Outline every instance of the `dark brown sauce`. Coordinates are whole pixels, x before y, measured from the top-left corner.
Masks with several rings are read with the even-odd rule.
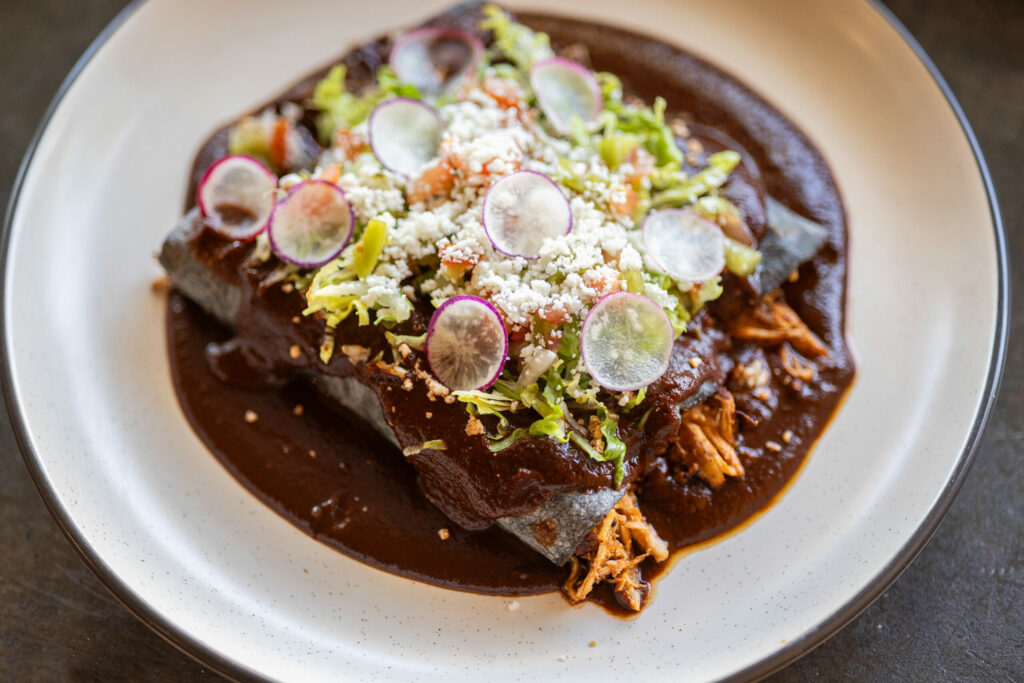
[[[354,417],[320,401],[315,390],[300,380],[270,390],[258,383],[223,382],[244,373],[230,371],[233,363],[252,364],[227,333],[180,295],[171,293],[167,320],[171,370],[181,405],[192,427],[230,472],[261,499],[306,532],[346,554],[387,571],[451,588],[494,594],[519,595],[557,590],[567,573],[495,527],[469,532],[453,522],[424,497],[414,469],[394,447]],[[800,131],[769,104],[727,74],[678,49],[632,33],[578,21],[530,14],[519,19],[551,35],[554,47],[585,44],[593,67],[618,73],[627,91],[649,101],[660,94],[669,102],[669,109],[733,138],[749,154],[768,192],[795,210],[828,227],[831,238],[818,256],[801,269],[799,281],[785,285],[785,298],[830,348],[830,357],[817,363],[818,377],[796,390],[784,386],[776,354],[766,354],[776,388],[765,402],[737,392],[737,408],[760,422],[742,425],[740,455],[747,473],[713,491],[701,481],[677,482],[663,459],[645,454],[635,464],[641,509],[674,551],[707,541],[740,525],[768,504],[793,476],[835,410],[854,374],[844,335],[846,231],[842,202],[823,158]],[[720,376],[758,350],[742,343],[719,353]],[[374,42],[351,53],[347,61],[371,72],[384,47]],[[223,132],[202,148],[194,171],[197,176],[223,150]],[[308,348],[316,348],[315,329],[303,326],[294,334]],[[610,591],[603,587],[591,599],[620,612]],[[749,190],[744,198],[749,222],[759,214]],[[672,563],[644,565],[645,578],[652,578]],[[769,440],[782,446],[778,453],[763,448]],[[259,416],[254,423],[244,420],[247,410]],[[237,263],[228,262],[224,272],[237,272]],[[309,78],[292,93],[308,90]],[[606,476],[596,469],[589,477]]]

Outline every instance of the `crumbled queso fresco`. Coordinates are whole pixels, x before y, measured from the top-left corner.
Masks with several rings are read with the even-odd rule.
[[[410,297],[423,293],[438,303],[456,295],[469,294],[488,299],[498,307],[510,328],[525,327],[527,343],[531,340],[530,326],[538,317],[559,321],[578,319],[603,295],[625,288],[622,272],[656,270],[638,251],[639,231],[632,217],[611,209],[629,190],[634,167],[627,161],[613,170],[591,149],[548,134],[533,110],[521,104],[524,96],[517,81],[485,71],[482,81],[503,94],[501,103],[479,86],[460,90],[456,101],[438,107],[445,125],[440,144],[441,162],[453,165],[454,184],[444,195],[406,205],[406,196],[438,163],[428,163],[419,174],[407,179],[383,168],[368,147],[348,162],[337,183],[343,188],[360,225],[374,218],[387,224],[389,240],[376,267],[367,278],[362,303],[372,308],[381,297],[400,290]],[[567,236],[546,240],[536,260],[508,256],[494,249],[482,224],[482,204],[488,188],[499,178],[519,170],[537,171],[557,181],[567,176],[583,180],[576,190],[558,183],[570,202],[573,229]],[[433,257],[440,258],[442,267],[414,287],[401,285],[414,274],[409,263]],[[645,274],[645,295],[669,311],[678,305],[677,299]],[[343,161],[337,148],[326,151],[313,176],[320,177],[328,166]],[[353,127],[352,134],[366,138],[366,122]],[[510,92],[519,98],[520,106],[504,107]],[[536,353],[529,343],[521,351],[522,358]]]

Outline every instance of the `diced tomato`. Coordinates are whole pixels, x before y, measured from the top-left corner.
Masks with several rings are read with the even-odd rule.
[[[333,144],[334,148],[341,152],[344,158],[350,161],[354,159],[365,150],[367,143],[364,137],[347,129],[339,129],[335,132]]]
[[[271,138],[269,151],[270,155],[270,161],[279,168],[285,168],[287,159],[287,140],[292,124],[290,120],[284,117],[279,117],[274,126]]]
[[[633,170],[626,177],[627,181],[634,184],[639,183],[654,171],[656,158],[644,148],[638,146],[630,153],[629,162]]]
[[[560,307],[546,307],[538,311],[539,317],[548,322],[557,325],[565,324],[570,318],[570,317],[567,311]]]
[[[320,179],[333,184],[337,183],[340,177],[341,173],[340,165],[336,164],[330,164],[322,169],[319,179]]]
[[[609,268],[605,268],[587,272],[583,277],[584,283],[589,287],[595,289],[599,298],[618,291],[621,289],[621,285],[618,272]]]
[[[408,190],[407,197],[410,204],[435,201],[447,197],[453,188],[455,181],[451,166],[446,158],[441,158],[427,169],[411,182]]]
[[[440,250],[441,265],[450,268],[466,268],[474,266],[479,261],[479,256],[475,254],[457,257],[452,254],[452,245],[444,245]]]
[[[524,109],[523,102],[523,95],[522,91],[514,82],[504,79],[493,77],[488,77],[483,80],[482,88],[486,94],[494,100],[500,108],[507,109],[517,108],[521,110]]]
[[[515,342],[520,342],[525,341],[526,336],[529,332],[529,328],[527,325],[519,324],[515,324],[510,326],[506,324],[508,331],[509,340]]]
[[[466,160],[454,152],[451,148],[451,144],[446,140],[441,142],[441,153],[443,158],[447,163],[453,174],[463,177],[471,175],[487,177],[496,171],[489,166],[496,161],[496,157],[482,164],[482,169],[478,172],[471,171]],[[504,160],[507,165],[511,167],[511,171],[504,167],[500,172],[502,175],[516,171],[521,170],[522,166],[522,159],[520,155],[514,158]]]
[[[630,185],[620,184],[612,188],[609,198],[609,207],[616,213],[621,216],[633,216],[636,210],[639,200],[639,195]]]

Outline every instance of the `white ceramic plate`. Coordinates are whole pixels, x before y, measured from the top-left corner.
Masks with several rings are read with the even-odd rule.
[[[965,472],[998,383],[1005,340],[1006,284],[1002,237],[983,164],[955,104],[916,48],[878,8],[865,2],[605,0],[544,2],[546,9],[640,30],[685,47],[736,74],[791,116],[825,152],[847,203],[851,236],[849,329],[860,374],[848,399],[787,496],[742,532],[686,558],[660,583],[650,608],[632,622],[610,618],[593,606],[570,610],[556,594],[522,599],[518,611],[507,609],[508,600],[437,589],[366,567],[308,538],[251,496],[210,456],[180,414],[168,376],[164,339],[164,303],[148,287],[159,272],[152,255],[179,213],[192,153],[214,126],[259,103],[356,42],[434,13],[445,3],[397,0],[384,3],[152,0],[127,11],[75,70],[50,113],[22,175],[8,218],[3,298],[7,396],[30,469],[46,500],[70,538],[113,592],[165,637],[224,672],[284,679],[604,680],[628,670],[633,676],[705,679],[764,674],[810,649],[858,613],[916,554],[940,519]]]

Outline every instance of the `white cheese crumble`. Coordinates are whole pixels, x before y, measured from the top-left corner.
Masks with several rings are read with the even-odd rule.
[[[629,216],[618,215],[613,205],[629,203],[631,164],[612,169],[592,150],[549,135],[523,101],[510,104],[506,95],[522,92],[515,80],[499,78],[492,69],[484,73],[483,85],[462,90],[458,100],[438,107],[444,126],[441,136],[439,160],[426,166],[419,177],[405,178],[383,169],[368,147],[348,162],[331,150],[326,151],[314,176],[323,174],[328,165],[340,163],[344,171],[337,180],[352,206],[359,226],[376,217],[388,226],[388,241],[360,299],[369,307],[389,293],[402,292],[411,298],[423,292],[437,304],[456,295],[468,294],[485,297],[497,306],[510,328],[523,328],[529,334],[539,318],[556,325],[583,317],[598,298],[626,287],[624,272],[641,273],[645,267],[639,228]],[[557,182],[571,203],[572,229],[566,236],[545,239],[535,260],[507,256],[493,248],[482,221],[482,204],[488,188],[501,177],[520,170],[539,171]],[[643,273],[644,295],[670,311],[678,305],[677,298]],[[431,201],[408,205],[405,191],[418,183],[433,183],[436,177],[438,185]],[[540,346],[527,345],[522,361],[541,367]],[[488,83],[501,85],[502,97],[488,95]],[[424,268],[428,274],[409,284],[408,279]],[[365,123],[352,131],[365,136]]]

